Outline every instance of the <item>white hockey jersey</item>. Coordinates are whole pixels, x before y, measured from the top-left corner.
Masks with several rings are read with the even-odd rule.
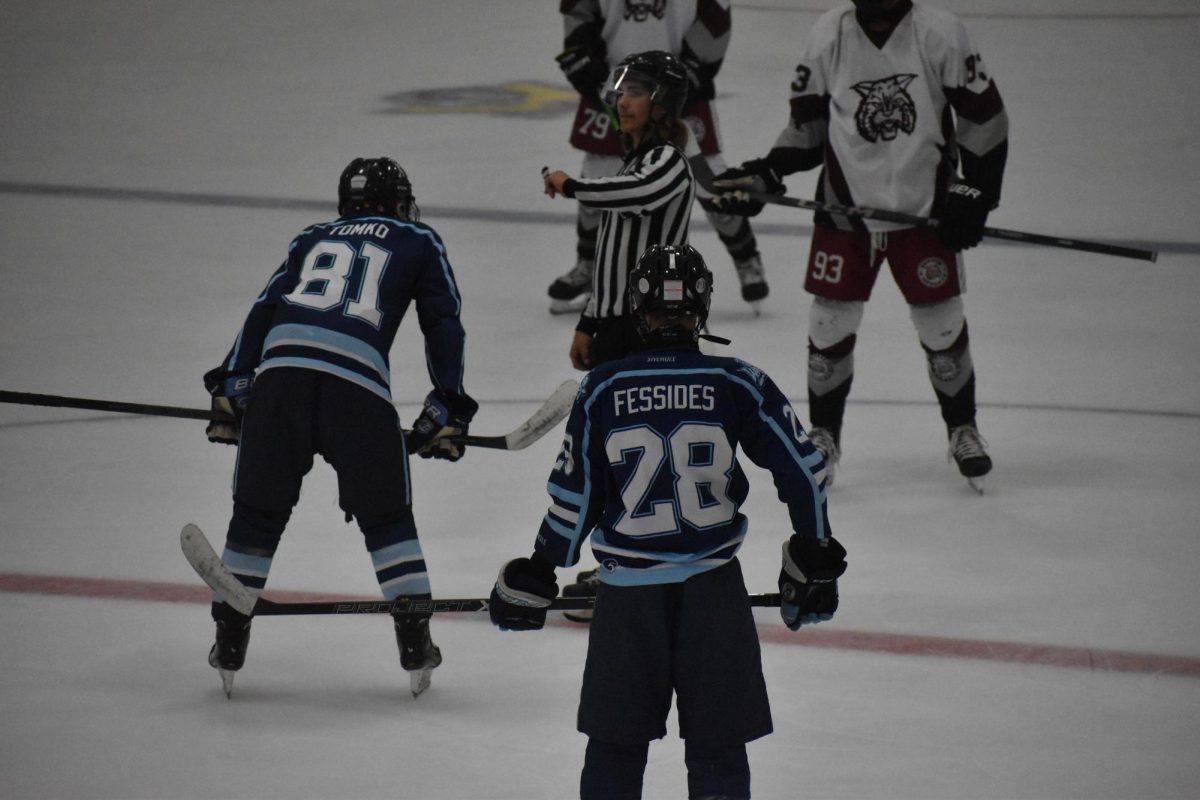
[[[848,2],[822,15],[811,30],[791,87],[791,119],[771,150],[801,150],[813,155],[820,153],[823,172],[817,195],[824,201],[930,216],[937,199],[957,170],[961,154],[965,178],[997,202],[1007,147],[1007,116],[994,84],[960,20],[951,13],[915,3],[880,47],[871,41],[855,17],[854,7]],[[865,220],[869,230],[886,230],[904,226],[876,220]],[[832,218],[837,228],[851,228],[849,220]]]

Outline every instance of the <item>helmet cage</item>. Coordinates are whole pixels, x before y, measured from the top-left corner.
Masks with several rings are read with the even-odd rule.
[[[651,334],[646,316],[653,312],[661,311],[672,317],[695,316],[697,320],[694,328],[686,332],[690,341],[696,341],[709,313],[712,289],[712,274],[700,253],[690,246],[654,245],[643,254],[630,274],[626,294],[627,306],[643,339]],[[681,330],[678,326],[667,325],[666,330]],[[663,328],[652,332],[657,335]]]
[[[409,221],[419,221],[420,214],[408,176],[401,166],[391,158],[356,158],[346,167],[339,180],[338,191],[338,212],[343,215],[363,211],[393,215]]]

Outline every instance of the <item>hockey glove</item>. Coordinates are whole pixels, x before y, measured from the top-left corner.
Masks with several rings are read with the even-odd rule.
[[[712,75],[714,71],[711,67],[706,67],[693,57],[681,56],[680,61],[686,73],[688,82],[685,106],[686,107],[698,101],[711,100],[715,97],[715,87]]]
[[[417,454],[424,458],[435,458],[457,461],[464,455],[465,445],[453,443],[448,437],[464,435],[468,432],[469,424],[478,409],[478,404],[468,395],[435,390],[427,394],[422,412],[415,421],[411,431],[406,432],[406,446],[409,452]]]
[[[598,57],[586,49],[577,47],[568,49],[555,57],[558,65],[570,83],[582,96],[594,99],[599,98],[602,89],[608,77],[608,67],[603,57]]]
[[[846,550],[831,536],[821,540],[795,534],[783,546],[783,564],[779,579],[781,601],[780,612],[783,620],[789,629],[795,631],[805,624],[814,624],[831,619],[838,607],[837,579],[846,571]]]
[[[988,215],[993,205],[981,190],[965,182],[958,181],[950,184],[936,216],[939,221],[937,232],[940,239],[945,246],[957,252],[978,245],[981,240]]]
[[[216,378],[214,373],[223,373],[223,370],[214,370],[205,375],[205,382],[212,396],[211,407],[213,412],[231,416],[233,420],[211,420],[206,427],[206,435],[210,442],[234,445],[239,445],[241,424],[250,398],[250,391],[254,376],[250,374],[234,374],[224,373],[222,377]],[[210,382],[210,376],[215,377]]]
[[[501,570],[490,596],[489,612],[492,623],[501,629],[509,631],[538,630],[544,626],[548,605],[559,594],[553,565],[536,555],[530,558],[519,558],[508,562]]]
[[[714,181],[714,188],[722,193],[713,198],[713,204],[722,212],[739,216],[752,217],[760,213],[766,204],[749,197],[748,191],[782,195],[786,189],[779,174],[771,167],[766,158],[749,160],[737,167],[729,168],[716,177]]]

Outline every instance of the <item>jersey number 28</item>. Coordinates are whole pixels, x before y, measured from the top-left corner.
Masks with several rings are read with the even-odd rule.
[[[697,529],[728,523],[735,516],[736,509],[727,492],[734,464],[734,450],[719,426],[699,423],[685,423],[666,436],[644,425],[614,431],[604,444],[610,464],[617,466],[632,464],[632,470],[621,491],[621,498],[625,511],[615,526],[617,531],[628,536],[652,536],[679,532],[681,519]],[[669,469],[673,478],[669,494],[659,489],[659,496],[654,495],[655,479],[663,469]]]

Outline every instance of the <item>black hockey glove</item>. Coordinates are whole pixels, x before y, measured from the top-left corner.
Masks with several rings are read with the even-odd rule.
[[[680,61],[687,75],[688,83],[685,107],[695,102],[705,100],[712,100],[715,96],[715,86],[712,74],[713,70],[706,67],[693,57],[683,56]]]
[[[231,416],[233,420],[211,420],[206,427],[206,436],[210,442],[234,445],[239,445],[241,424],[249,402],[251,385],[254,377],[252,373],[230,374],[220,367],[205,374],[205,384],[212,397],[211,405],[212,411]]]
[[[602,89],[608,77],[609,70],[605,59],[594,54],[590,50],[580,47],[567,49],[556,57],[558,65],[570,83],[582,96],[595,99],[599,98]]]
[[[950,184],[936,216],[939,221],[937,232],[940,239],[948,248],[959,251],[973,247],[981,241],[987,218],[993,204],[985,195],[983,191],[965,182],[957,181]]]
[[[722,212],[739,216],[752,217],[760,213],[766,204],[748,197],[749,191],[779,195],[785,194],[786,189],[780,176],[769,164],[766,158],[748,160],[739,166],[727,169],[717,176],[714,181],[714,188],[722,193],[713,198],[712,203]]]
[[[436,458],[456,461],[463,457],[466,445],[456,444],[447,438],[467,434],[470,422],[478,409],[478,403],[468,395],[434,390],[427,395],[422,412],[417,418],[411,430],[405,433],[408,452],[417,454],[424,458]]]
[[[535,554],[532,558],[519,558],[508,562],[501,570],[490,596],[489,612],[492,623],[504,631],[539,630],[544,626],[548,606],[558,593],[554,566]]]
[[[821,540],[795,533],[783,546],[783,564],[779,579],[781,601],[780,614],[789,629],[795,631],[805,624],[814,624],[831,619],[838,607],[837,579],[846,571],[846,550],[831,536]]]

